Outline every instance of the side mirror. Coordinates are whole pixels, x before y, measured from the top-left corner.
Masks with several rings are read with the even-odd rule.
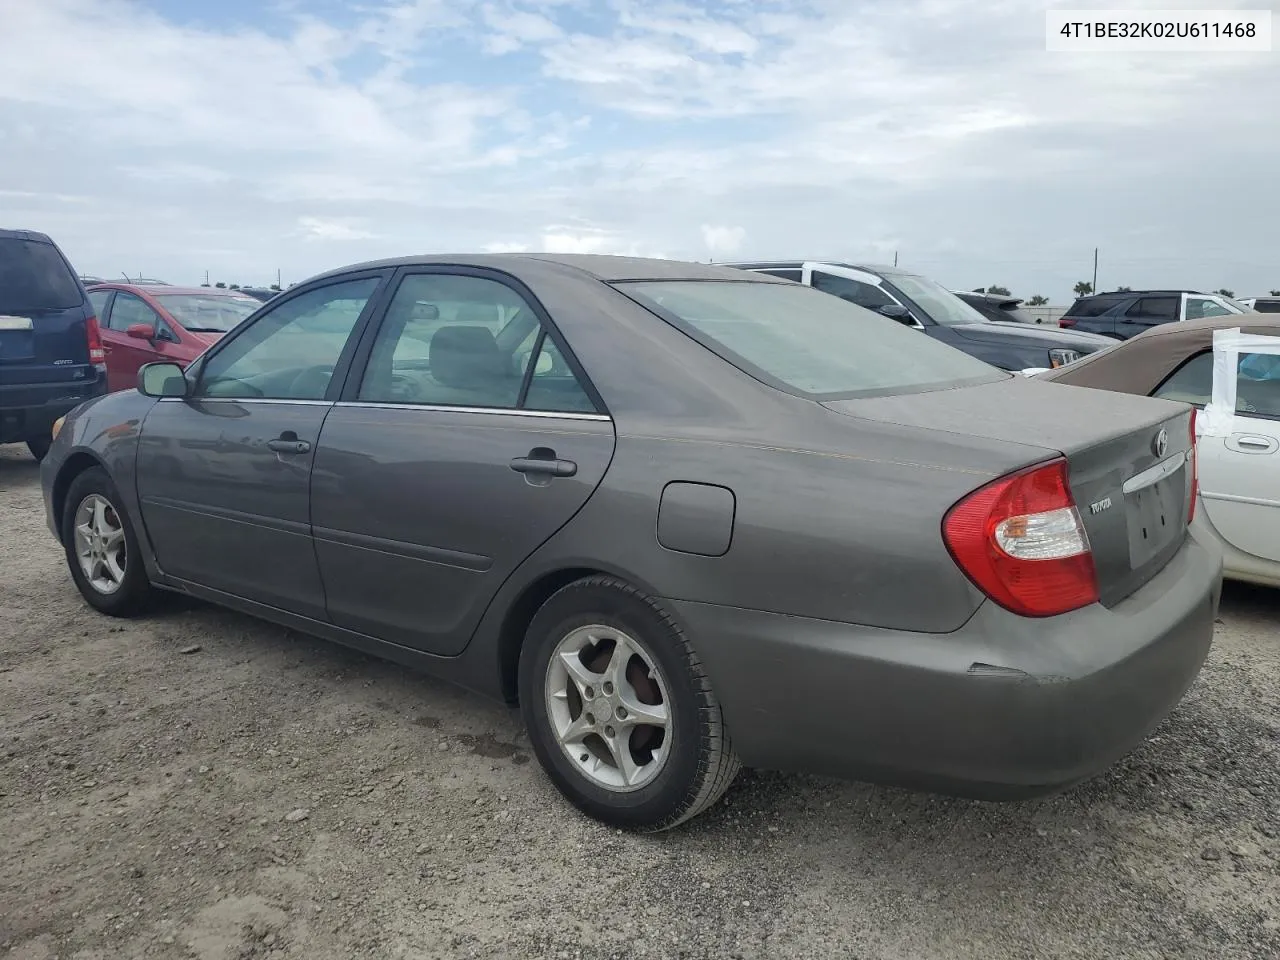
[[[143,365],[138,371],[137,390],[145,396],[157,398],[176,397],[181,398],[187,396],[188,384],[182,367],[173,362],[155,362]]]
[[[877,308],[877,312],[904,325],[917,329],[923,329],[923,326],[908,309],[898,304],[883,304]]]
[[[156,331],[154,326],[143,323],[130,324],[125,331],[127,337],[150,341],[154,339]]]

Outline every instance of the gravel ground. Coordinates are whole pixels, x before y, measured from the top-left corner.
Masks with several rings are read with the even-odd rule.
[[[176,601],[146,620],[122,624],[94,614],[79,600],[43,521],[36,467],[20,448],[0,448],[0,638],[0,955],[15,958],[425,958],[844,957],[925,960],[1024,958],[1277,958],[1280,948],[1280,593],[1228,586],[1213,655],[1187,699],[1144,746],[1105,776],[1062,796],[1014,805],[988,805],[805,777],[745,773],[722,804],[684,828],[658,837],[631,837],[584,820],[559,799],[532,760],[515,713],[396,667],[229,612]]]

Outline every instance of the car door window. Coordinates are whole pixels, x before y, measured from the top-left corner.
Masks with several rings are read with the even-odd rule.
[[[377,276],[323,286],[290,298],[264,313],[209,358],[202,370],[197,394],[213,398],[312,400],[323,399],[336,366],[361,314],[381,281]]]
[[[117,291],[109,319],[109,328],[123,333],[131,325],[142,324],[153,328],[157,326],[159,317],[147,304],[138,297],[124,291]]]
[[[1236,398],[1236,412],[1245,415],[1280,419],[1280,357],[1267,354],[1241,353],[1237,367]],[[1213,351],[1204,351],[1187,360],[1154,391],[1153,396],[1192,404],[1202,407],[1208,404],[1212,396],[1213,362]]]
[[[107,303],[111,293],[111,290],[89,291],[88,296],[95,315],[98,319],[101,326],[107,326],[107,319],[106,315]]]
[[[801,269],[780,268],[778,269],[765,269],[757,271],[759,273],[796,282],[801,282],[803,274]]]
[[[1236,411],[1241,414],[1272,419],[1280,419],[1280,356],[1269,354],[1241,353],[1237,372],[1237,388]]]
[[[1211,317],[1232,315],[1233,311],[1229,310],[1225,305],[1211,298],[1203,297],[1188,297],[1187,302],[1185,319],[1190,320]]]
[[[1178,297],[1144,297],[1138,303],[1138,314],[1135,318],[1131,309],[1129,318],[1148,325],[1162,323],[1176,319],[1178,312]]]
[[[542,335],[539,320],[521,295],[507,285],[487,278],[435,273],[405,276],[392,300],[374,342],[357,397],[362,402],[517,409],[531,363],[535,368],[526,405],[536,409],[569,411],[582,409],[586,395],[552,341]]]
[[[814,288],[837,296],[873,311],[882,306],[896,304],[895,300],[878,287],[862,282],[813,270],[811,277],[811,284]]]
[[[582,385],[551,336],[544,332],[540,338],[540,345],[532,371],[529,377],[529,385],[522,408],[536,411],[591,413],[598,412],[595,404]]]

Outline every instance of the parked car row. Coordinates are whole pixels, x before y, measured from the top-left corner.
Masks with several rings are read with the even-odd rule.
[[[159,590],[178,591],[399,661],[520,705],[534,752],[551,780],[578,808],[614,826],[651,830],[672,827],[714,804],[742,765],[843,775],[996,800],[1048,793],[1095,774],[1132,748],[1182,698],[1211,646],[1223,557],[1197,510],[1196,414],[1187,402],[1063,385],[1003,371],[975,355],[989,349],[1047,366],[1053,349],[1092,353],[1054,374],[1107,366],[1091,339],[988,321],[941,287],[906,272],[822,263],[728,267],[611,257],[500,254],[369,262],[318,276],[265,303],[185,364],[175,356],[141,366],[136,387],[83,403],[59,422],[40,470],[48,522],[84,600],[110,616],[138,615]],[[101,305],[109,321],[132,296],[171,328],[191,329],[164,301],[118,285]]]
[[[1205,318],[1237,316],[1249,312],[1248,308],[1228,297],[1185,290],[1148,290],[1144,291],[1122,291],[1079,297],[1059,321],[1062,328],[1095,333],[1116,339],[1125,340],[1160,324]]]
[[[1109,345],[1109,339],[1092,334],[1046,329],[1008,319],[994,320],[936,282],[917,274],[891,267],[795,260],[789,261],[728,263],[727,266],[802,283],[879,313],[1004,370],[1015,371],[1030,367],[1059,367]]]

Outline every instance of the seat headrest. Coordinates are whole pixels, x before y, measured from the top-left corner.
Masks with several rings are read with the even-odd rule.
[[[450,325],[439,328],[431,338],[429,350],[431,375],[442,385],[457,388],[473,388],[484,383],[503,378],[506,373],[500,350],[493,334],[486,327],[463,325]]]

